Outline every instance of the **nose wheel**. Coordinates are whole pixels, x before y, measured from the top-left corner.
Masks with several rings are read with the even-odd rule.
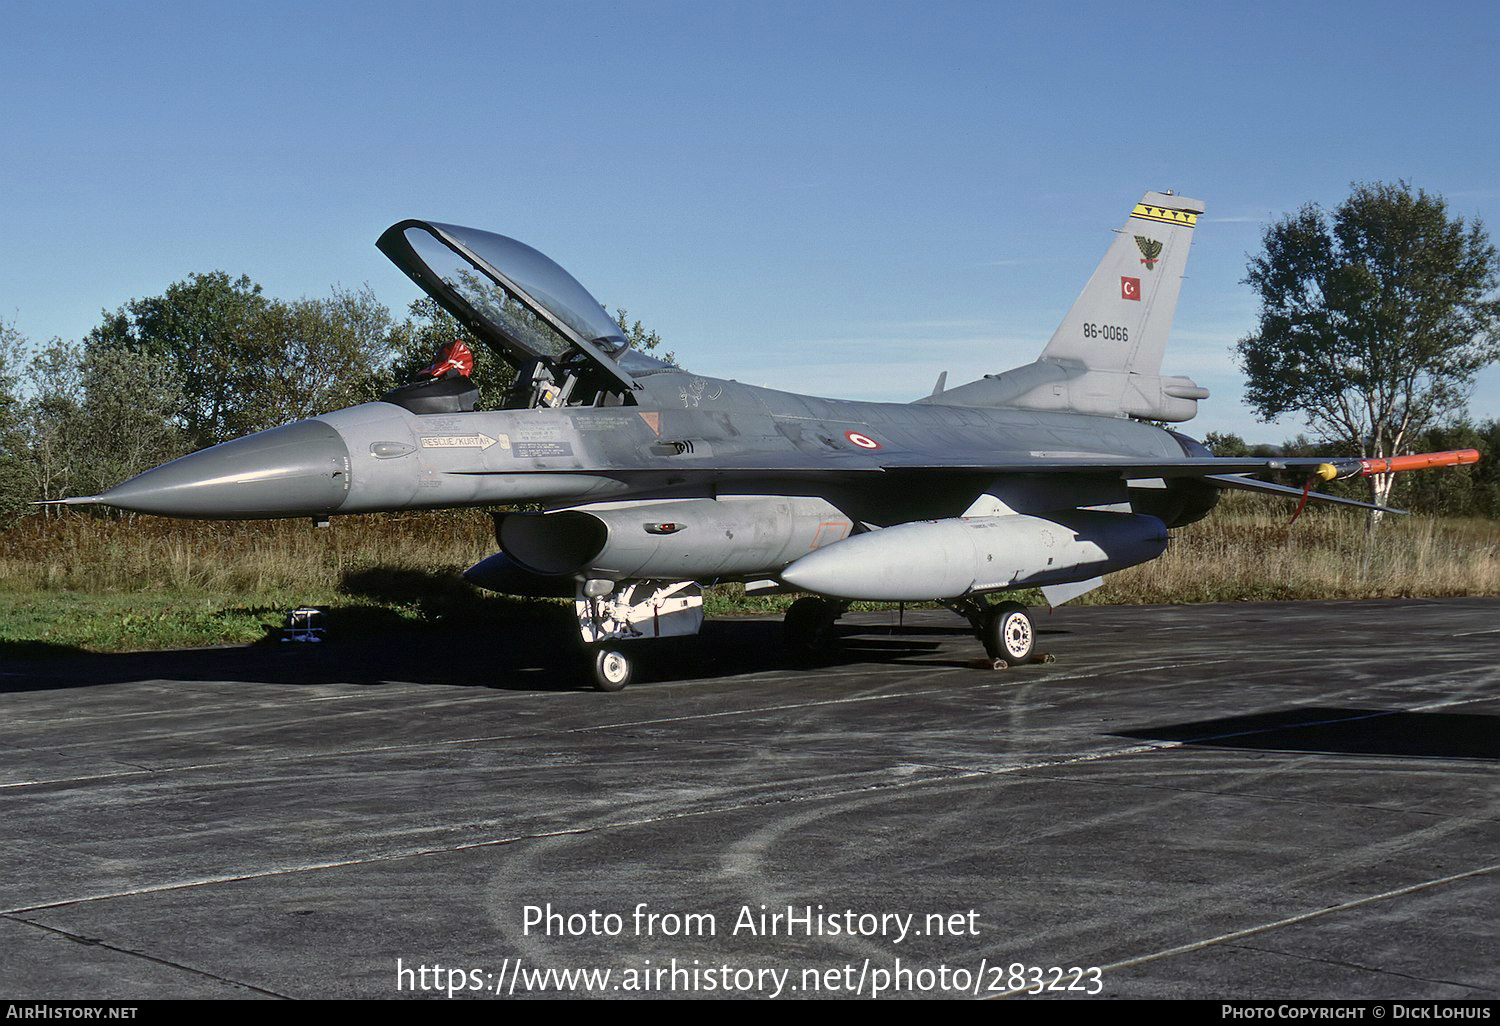
[[[605,644],[591,647],[589,663],[592,683],[597,690],[605,692],[619,692],[630,684],[633,679],[635,670],[635,662],[631,654],[620,648]]]

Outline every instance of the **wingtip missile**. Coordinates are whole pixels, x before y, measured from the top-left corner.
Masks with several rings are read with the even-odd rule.
[[[1475,448],[1431,453],[1414,454],[1384,458],[1362,458],[1343,460],[1333,463],[1323,463],[1313,466],[1303,485],[1301,497],[1289,523],[1295,523],[1312,495],[1312,489],[1317,482],[1398,473],[1417,470],[1474,464],[1480,460],[1480,454]],[[1372,505],[1371,509],[1384,509]]]
[[[1480,454],[1476,449],[1467,449],[1432,453],[1416,454],[1383,458],[1358,460],[1358,477],[1403,472],[1414,470],[1473,464],[1479,462]]]
[[[1482,456],[1475,448],[1440,452],[1414,454],[1381,458],[1351,458],[1318,464],[1311,468],[1311,478],[1325,480],[1346,479],[1427,469],[1475,464]]]

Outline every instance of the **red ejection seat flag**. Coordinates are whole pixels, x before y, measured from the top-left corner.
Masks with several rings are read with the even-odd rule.
[[[1121,298],[1127,300],[1140,301],[1140,278],[1122,276],[1120,280],[1121,284]]]
[[[472,374],[474,362],[472,352],[462,340],[454,339],[439,348],[431,365],[420,372],[418,376],[441,377],[450,370],[456,371],[459,375],[467,377]]]

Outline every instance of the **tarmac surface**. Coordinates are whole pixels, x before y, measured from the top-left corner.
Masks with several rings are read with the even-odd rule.
[[[839,652],[815,669],[787,669],[774,620],[712,620],[699,640],[663,644],[646,679],[613,696],[575,687],[562,636],[290,645],[0,662],[0,996],[17,999],[471,996],[588,994],[591,981],[540,974],[588,969],[597,994],[996,996],[1042,980],[1059,996],[1238,998],[1496,999],[1500,994],[1500,599],[1060,609],[1037,620],[1053,663],[994,672],[961,621],[944,612],[848,615]]]

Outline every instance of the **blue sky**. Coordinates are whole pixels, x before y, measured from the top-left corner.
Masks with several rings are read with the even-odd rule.
[[[556,258],[604,302],[646,320],[692,370],[776,387],[862,399],[906,400],[927,393],[942,369],[952,384],[1033,360],[1142,191],[1169,188],[1206,201],[1165,366],[1212,389],[1189,432],[1234,430],[1254,440],[1281,441],[1300,424],[1260,425],[1243,405],[1231,345],[1254,326],[1255,300],[1240,279],[1267,223],[1309,201],[1336,206],[1354,181],[1410,180],[1500,232],[1500,6],[1492,3],[665,3],[83,3],[0,0],[0,232],[0,316],[35,341],[83,335],[109,309],[201,270],[245,273],[285,299],[366,283],[396,311],[418,293],[372,246],[386,225],[413,216],[474,225],[517,237]],[[1470,407],[1476,418],[1500,417],[1500,370],[1487,371]]]

